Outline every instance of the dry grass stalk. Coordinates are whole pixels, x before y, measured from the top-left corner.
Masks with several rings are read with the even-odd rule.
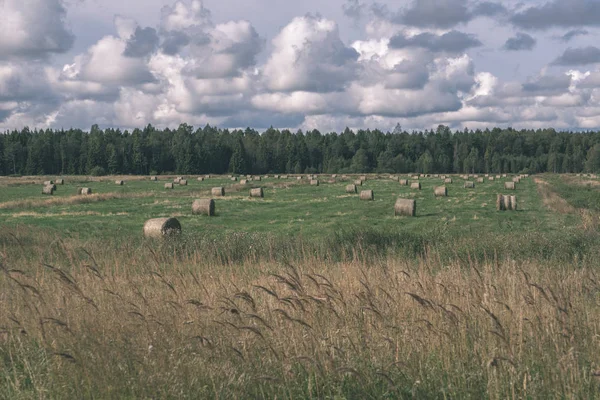
[[[198,215],[215,216],[215,201],[212,199],[196,199],[192,205],[192,215]]]
[[[158,218],[154,219],[151,219],[145,222],[143,229],[144,236],[147,238],[161,238],[169,236],[173,236],[181,233],[181,225],[176,218]]]

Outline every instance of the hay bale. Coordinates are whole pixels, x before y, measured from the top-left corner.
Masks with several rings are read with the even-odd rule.
[[[178,184],[179,184],[179,183],[181,180],[181,178],[175,178],[173,181],[173,183]]]
[[[419,180],[419,176],[415,175],[414,175],[410,177],[412,178],[410,179],[415,180]]]
[[[288,175],[283,175],[282,174],[281,179],[288,179]]]
[[[484,178],[477,178],[477,183],[484,183]]]
[[[507,174],[502,174],[502,178],[507,178]]]
[[[44,181],[43,184],[45,186],[53,185],[54,183],[54,181],[50,180],[48,181]]]
[[[329,184],[334,184],[336,183],[336,179],[330,179],[326,182]]]
[[[152,181],[158,181],[158,180],[157,176],[151,176],[150,179]]]
[[[279,179],[279,175],[274,175],[274,179]]]
[[[176,235],[181,233],[181,226],[178,220],[174,218],[159,218],[155,219],[151,219],[145,222],[143,229],[144,236],[148,238],[161,238]]]
[[[336,177],[337,179],[337,174],[332,174],[331,177],[335,179]]]
[[[181,181],[180,179],[179,185],[183,186],[187,186],[188,185],[188,181],[186,179],[182,179]]]
[[[520,183],[520,179],[519,177],[515,177],[511,180],[515,183]]]
[[[81,190],[79,194],[84,195],[91,195],[92,193],[92,192],[91,188],[81,188]]]
[[[77,189],[77,195],[81,195],[82,193],[82,188],[80,187],[78,188]]]
[[[418,182],[414,182],[410,184],[412,185],[411,186],[410,188],[412,189],[421,190],[421,184]]]
[[[199,177],[198,176],[197,181],[202,182],[203,182],[205,178],[203,177]]]
[[[360,176],[360,177],[359,180],[360,178],[363,182],[367,181],[367,176]]]
[[[489,178],[488,176],[488,180],[491,181],[495,181],[495,178],[490,176]]]
[[[498,211],[502,211],[506,210],[506,208],[504,200],[504,196],[500,194],[497,195],[496,208]]]
[[[471,181],[468,181],[464,182],[464,188],[475,188],[475,183]]]
[[[444,181],[444,183],[448,184],[452,184],[453,182],[452,178],[445,178]]]
[[[347,185],[345,189],[346,191],[346,193],[355,194],[357,193],[357,186],[353,184],[349,184],[351,185]]]
[[[511,210],[513,211],[517,211],[518,207],[517,202],[517,196],[515,195],[511,195],[506,197],[510,197]]]
[[[409,216],[413,217],[416,216],[416,201],[411,199],[403,199],[399,198],[396,202],[394,208],[394,216]]]
[[[319,180],[313,179],[310,181],[310,185],[313,186],[319,186]]]
[[[44,187],[43,185],[42,194],[45,195],[53,195],[54,191],[54,187],[51,185],[45,185]]]
[[[215,216],[215,203],[213,199],[196,199],[192,205],[192,215],[198,215]]]
[[[362,190],[360,194],[360,200],[373,201],[374,199],[374,194],[373,190]]]
[[[124,181],[122,180],[116,180],[115,183],[117,185],[122,186],[124,185]]]
[[[55,184],[60,185],[64,185],[64,181],[65,183],[64,179],[57,179],[55,183]]]
[[[435,197],[444,197],[448,196],[448,192],[447,187],[443,186],[439,186],[441,187],[434,187],[434,193]]]
[[[212,177],[210,176],[212,175],[208,174],[206,176],[205,174],[205,179],[209,179]]]
[[[300,181],[303,179],[301,178],[303,177],[299,176],[295,178],[298,180],[296,181]]]
[[[504,187],[507,190],[516,190],[516,183],[514,182],[505,182]]]
[[[404,186],[408,186],[409,182],[408,179],[399,179],[399,181],[400,185]]]
[[[254,188],[250,190],[250,197],[257,198],[264,198],[264,192],[262,188]]]
[[[236,177],[231,177],[230,180],[235,182],[236,181],[239,179]]]
[[[164,188],[167,189],[174,189],[174,183],[165,183]]]
[[[248,182],[248,180],[246,179],[244,179],[240,181],[241,186],[242,185],[246,185]]]
[[[221,197],[225,196],[225,189],[222,187],[215,187],[211,189],[212,196]]]
[[[358,186],[362,186],[363,185],[363,181],[359,179],[354,181],[354,185]]]
[[[263,179],[259,176],[257,176],[252,179],[255,181],[260,181]]]

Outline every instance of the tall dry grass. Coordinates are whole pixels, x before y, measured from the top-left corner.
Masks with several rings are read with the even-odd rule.
[[[0,277],[0,398],[461,398],[598,398],[600,306],[600,280],[593,266],[546,265],[539,262],[494,261],[445,264],[435,260],[407,261],[384,257],[366,262],[333,262],[307,256],[293,266],[269,262],[224,265],[203,260],[169,262],[169,255],[147,247],[149,258],[136,264],[125,249],[117,254],[98,255],[76,245],[58,241],[48,250],[21,258],[4,249]]]

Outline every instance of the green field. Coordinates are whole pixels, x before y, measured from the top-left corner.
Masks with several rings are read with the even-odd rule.
[[[0,178],[0,398],[312,398],[316,399],[413,398],[599,398],[600,352],[600,286],[596,263],[600,254],[600,186],[595,178],[566,175],[546,175],[523,178],[514,191],[503,190],[510,177],[475,184],[473,189],[463,188],[464,179],[454,176],[446,197],[434,198],[433,187],[442,185],[441,178],[420,178],[422,190],[413,190],[390,177],[370,175],[359,190],[374,190],[375,201],[360,201],[358,194],[345,194],[345,186],[356,179],[321,177],[319,187],[306,180],[268,178],[242,186],[226,177],[214,177],[201,182],[190,176],[187,186],[163,189],[174,177],[161,177],[154,183],[147,177],[66,177],[53,196],[41,195],[42,182],[58,177]],[[147,219],[176,216],[183,228],[181,236],[145,240],[141,230]],[[210,197],[211,187],[225,186],[226,197],[216,199],[215,217],[191,215],[192,200]],[[398,197],[417,200],[417,217],[394,217],[394,203]],[[515,194],[519,211],[496,211],[497,194]],[[251,187],[263,187],[264,199],[249,198]],[[78,187],[91,187],[93,196],[76,195]],[[116,186],[115,179],[125,179],[124,186]]]

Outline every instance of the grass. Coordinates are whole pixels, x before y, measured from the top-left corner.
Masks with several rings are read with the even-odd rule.
[[[70,195],[81,182],[60,185],[56,199],[43,198],[26,178],[0,179],[0,222],[5,227],[0,234],[0,398],[285,398],[343,399],[418,398],[599,398],[600,370],[598,331],[600,327],[600,278],[597,274],[599,239],[594,210],[578,207],[556,182],[578,189],[578,182],[550,175],[523,180],[517,187],[520,212],[495,212],[495,196],[503,191],[503,180],[476,185],[475,189],[464,189],[460,178],[449,184],[449,198],[434,199],[433,190],[439,180],[424,179],[419,193],[388,179],[368,180],[363,188],[374,189],[375,201],[369,202],[344,194],[345,181],[316,187],[294,181],[268,180],[259,183],[265,190],[265,200],[250,199],[246,190],[221,177],[165,192],[163,182],[127,179],[124,187],[116,187],[112,176],[104,182],[86,182],[98,195],[94,202]],[[141,238],[141,228],[146,218],[175,215],[182,223],[185,233],[176,240],[154,241]],[[226,186],[227,198],[217,200],[217,217],[191,217],[192,199],[206,196],[212,186]],[[417,199],[417,218],[393,217],[393,204],[398,195]]]

